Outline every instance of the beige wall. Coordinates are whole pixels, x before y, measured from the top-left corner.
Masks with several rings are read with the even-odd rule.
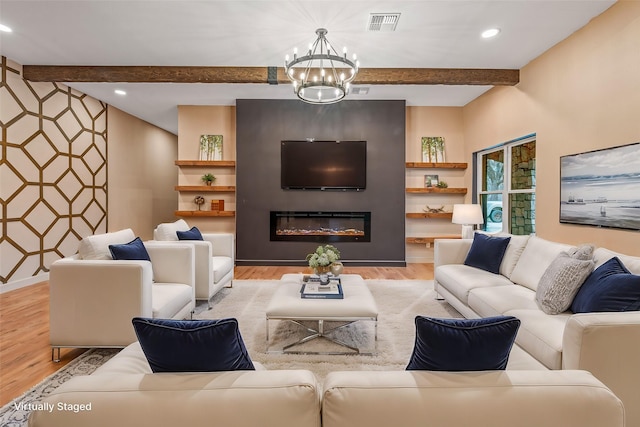
[[[223,160],[236,160],[236,111],[235,106],[178,106],[178,160],[199,160],[199,141],[201,135],[223,135]],[[202,185],[201,176],[206,173],[211,173],[216,176],[215,186],[235,186],[236,168],[192,167],[180,167],[177,173],[179,185],[190,186]],[[194,198],[199,195],[205,197],[206,203],[201,206],[201,210],[209,210],[211,199],[224,200],[226,211],[235,211],[236,205],[236,197],[234,193],[205,193],[183,192],[178,195],[178,205],[180,210],[197,210],[197,206],[193,202]],[[195,226],[204,232],[228,232],[235,233],[235,219],[231,217],[204,217],[198,218],[190,217],[185,219],[191,226]]]
[[[445,138],[445,155],[447,162],[467,162],[463,134],[463,120],[462,107],[406,107],[406,162],[422,162],[421,143],[421,138],[427,136],[441,136]],[[406,236],[411,237],[458,234],[461,232],[460,226],[452,224],[448,219],[406,219]],[[431,169],[406,169],[406,187],[424,187],[424,174],[436,174],[451,187],[465,187],[465,172],[461,170]],[[466,202],[464,196],[447,194],[406,194],[406,212],[421,212],[425,206],[449,205]],[[406,244],[406,256],[407,262],[433,262],[433,248],[420,244]]]
[[[640,109],[640,1],[620,1],[589,24],[524,67],[521,72],[521,82],[515,87],[493,89],[463,108],[464,136],[466,151],[466,161],[470,161],[472,152],[534,132],[537,134],[537,183],[536,222],[537,234],[543,238],[575,244],[589,242],[628,254],[639,255],[638,232],[559,224],[559,156],[626,144],[640,141],[640,121],[637,116]],[[471,173],[469,169],[466,178],[467,185],[471,186]]]
[[[178,152],[177,137],[170,133],[126,113],[109,105],[107,126],[109,135],[108,164],[109,189],[108,222],[109,232],[131,227],[135,234],[145,240],[152,239],[155,226],[160,223],[175,221],[174,212],[177,207],[177,194],[174,188],[177,183],[177,168],[174,163]]]

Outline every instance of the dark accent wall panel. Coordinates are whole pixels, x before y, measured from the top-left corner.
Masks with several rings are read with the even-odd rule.
[[[276,264],[291,264],[302,263],[306,254],[314,250],[318,244],[313,242],[286,242],[270,240],[270,211],[344,211],[371,212],[371,242],[345,242],[338,245],[344,261],[351,264],[405,265],[405,101],[345,101],[335,104],[322,106],[307,104],[297,100],[237,100],[236,107],[237,132],[236,222],[237,265]],[[280,141],[285,140],[303,140],[307,138],[322,140],[367,140],[367,189],[358,192],[350,191],[282,190],[280,184]]]

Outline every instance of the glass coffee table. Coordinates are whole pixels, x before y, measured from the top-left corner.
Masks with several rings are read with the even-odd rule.
[[[266,347],[268,353],[339,354],[375,354],[376,350],[378,309],[375,300],[361,276],[353,274],[344,274],[340,275],[341,282],[344,295],[344,299],[309,299],[301,298],[300,292],[303,282],[303,274],[286,274],[282,276],[280,285],[272,297],[266,311]],[[289,321],[299,325],[306,330],[308,334],[302,338],[277,349],[272,349],[270,339],[270,322],[275,320],[280,321]],[[373,348],[362,348],[355,343],[346,342],[336,337],[334,333],[358,321],[372,321],[374,326]],[[343,351],[322,351],[296,350],[296,347],[318,338],[324,338],[346,349]],[[336,322],[339,326],[327,327],[328,322]]]

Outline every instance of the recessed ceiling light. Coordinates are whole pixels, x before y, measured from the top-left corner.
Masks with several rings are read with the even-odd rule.
[[[482,38],[491,38],[496,36],[500,33],[500,29],[496,28],[494,28],[486,30],[481,34]]]
[[[114,90],[114,92],[115,94],[123,96],[127,94],[126,91],[119,89],[118,89]]]
[[[7,25],[0,24],[0,31],[4,32],[8,32],[9,33],[13,31],[10,27],[6,26]]]

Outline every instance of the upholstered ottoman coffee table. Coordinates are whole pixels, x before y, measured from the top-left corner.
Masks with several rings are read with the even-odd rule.
[[[304,353],[327,354],[374,354],[376,350],[378,308],[372,295],[361,276],[352,274],[344,274],[340,275],[344,299],[308,299],[302,298],[300,293],[303,282],[303,274],[284,274],[281,279],[281,283],[271,300],[266,311],[266,345],[268,353]],[[301,339],[276,350],[270,350],[270,324],[271,320],[284,320],[293,322],[307,330],[309,334]],[[353,343],[345,342],[335,337],[335,332],[359,321],[373,321],[373,346],[366,349],[360,347]],[[346,351],[296,351],[295,347],[321,337],[344,347]],[[337,322],[338,326],[328,327],[325,322]],[[308,327],[310,322],[317,327]]]

